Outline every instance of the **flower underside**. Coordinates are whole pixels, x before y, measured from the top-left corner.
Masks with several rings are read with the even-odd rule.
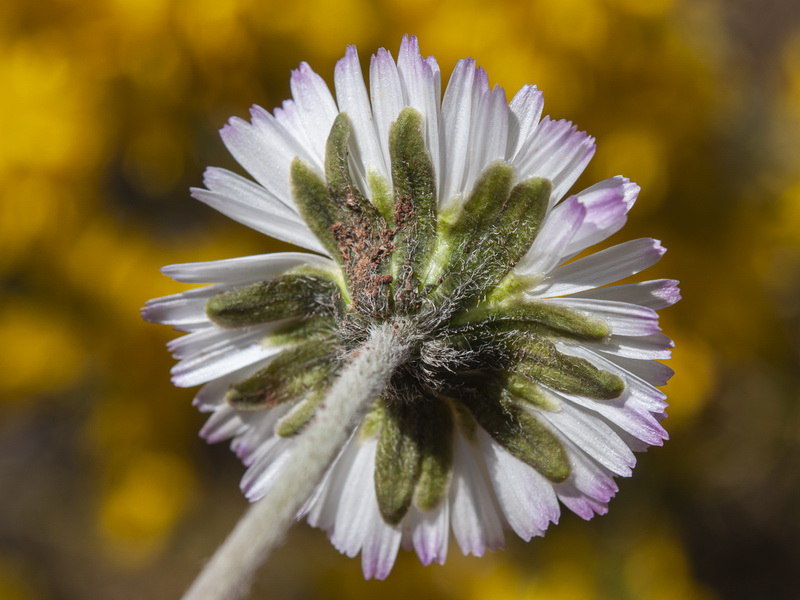
[[[621,378],[557,349],[556,340],[602,341],[611,333],[607,324],[564,306],[527,299],[520,291],[531,283],[520,281],[510,272],[533,244],[545,216],[552,186],[547,179],[535,177],[516,183],[513,167],[503,162],[492,163],[481,173],[469,197],[438,211],[434,167],[424,141],[422,114],[406,107],[390,129],[392,191],[377,173],[368,174],[371,198],[366,198],[351,176],[351,125],[345,112],[336,117],[327,142],[324,179],[297,157],[290,168],[294,201],[306,222],[336,262],[340,269],[301,267],[273,279],[214,295],[206,305],[207,316],[219,327],[236,329],[281,320],[285,325],[264,338],[263,343],[287,348],[266,367],[230,387],[225,399],[237,410],[262,410],[286,403],[293,405],[275,427],[284,438],[299,434],[310,421],[338,372],[377,323],[394,322],[411,333],[413,351],[376,402],[361,429],[361,435],[378,435],[374,479],[380,513],[388,524],[399,524],[413,503],[419,510],[430,511],[445,499],[451,474],[454,426],[470,439],[479,425],[510,453],[555,483],[570,476],[570,462],[561,440],[524,406],[547,412],[558,409],[547,390],[599,400],[617,399],[625,388]]]

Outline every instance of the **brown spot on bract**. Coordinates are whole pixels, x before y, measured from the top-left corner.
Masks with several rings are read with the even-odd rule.
[[[375,316],[388,310],[388,299],[383,289],[385,285],[392,282],[392,276],[386,274],[388,259],[394,250],[394,229],[386,227],[383,219],[376,214],[372,215],[349,194],[344,203],[342,218],[329,227],[343,259],[343,265],[352,294],[354,308],[364,310]]]

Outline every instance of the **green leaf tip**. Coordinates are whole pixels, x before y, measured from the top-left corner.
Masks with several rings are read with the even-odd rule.
[[[414,437],[416,426],[413,412],[404,407],[395,404],[391,404],[384,409],[375,460],[374,480],[379,509],[384,520],[391,525],[397,525],[405,515],[412,502],[414,490],[420,471],[420,449]]]
[[[477,421],[489,434],[497,442],[511,454],[535,469],[553,482],[562,482],[570,475],[571,469],[565,448],[556,435],[528,411],[512,401],[507,391],[498,385],[492,388],[486,387],[476,394],[468,394],[464,396],[465,402]],[[487,392],[491,395],[491,399],[485,397]]]
[[[250,377],[231,386],[226,395],[226,401],[233,407],[240,410],[256,410],[273,407],[279,404],[296,400],[312,389],[327,381],[336,368],[334,345],[332,340],[310,342],[283,351],[268,365]]]
[[[394,206],[390,221],[395,227],[394,242],[395,249],[392,259],[392,274],[395,281],[395,299],[400,311],[406,312],[415,307],[420,275],[428,265],[436,244],[437,203],[435,170],[424,139],[424,118],[417,110],[407,107],[402,110],[390,130],[389,143],[394,191]]]
[[[452,465],[452,445],[453,415],[448,403],[442,399],[426,398],[413,406],[396,402],[385,404],[379,413],[380,425],[375,464],[375,487],[380,511],[383,518],[388,524],[395,525],[399,523],[413,504],[423,511],[433,510],[445,497],[448,490]]]
[[[526,344],[517,346],[519,353],[515,371],[558,391],[600,400],[611,400],[619,397],[625,389],[624,381],[615,374],[599,369],[586,360],[560,352],[553,343],[540,336],[532,336]]]
[[[465,308],[486,297],[506,276],[530,248],[541,227],[552,188],[550,181],[542,178],[531,178],[512,187],[515,170],[504,162],[495,162],[482,173],[462,209],[441,232],[441,242],[435,261],[440,265],[439,285],[434,292],[436,296],[457,298]]]
[[[480,328],[490,332],[501,332],[505,331],[528,332],[549,337],[557,337],[588,341],[603,341],[611,332],[610,327],[603,321],[589,317],[582,313],[554,302],[531,300],[518,295],[502,298],[497,294],[489,301],[456,316],[450,323],[457,327]]]
[[[341,263],[341,258],[338,247],[331,228],[336,221],[335,208],[331,199],[326,182],[308,165],[298,158],[296,158],[291,162],[290,175],[292,194],[299,212],[303,219],[328,252],[336,261]]]
[[[286,414],[276,424],[275,429],[275,433],[282,437],[292,437],[300,433],[303,429],[312,419],[317,409],[324,401],[327,388],[323,386],[319,386],[313,389]]]
[[[217,294],[208,300],[205,308],[207,317],[216,325],[226,328],[234,328],[245,327],[293,317],[309,317],[325,314],[334,314],[341,299],[341,294],[336,283],[324,276],[303,274],[286,274],[271,280],[254,284]]]

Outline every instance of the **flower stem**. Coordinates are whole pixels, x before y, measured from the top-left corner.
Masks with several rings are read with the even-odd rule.
[[[373,329],[370,337],[360,349],[351,354],[350,360],[332,386],[324,403],[317,411],[314,420],[298,438],[290,459],[291,468],[281,469],[267,494],[249,508],[185,594],[182,600],[236,600],[244,597],[248,592],[255,573],[274,548],[281,543],[295,516],[317,486],[336,455],[374,401],[382,392],[396,368],[407,358],[411,339],[403,322],[384,324]]]

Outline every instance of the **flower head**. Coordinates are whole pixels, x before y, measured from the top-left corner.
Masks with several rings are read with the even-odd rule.
[[[665,252],[657,240],[638,239],[572,260],[621,228],[640,188],[623,177],[611,178],[573,195],[566,195],[595,152],[594,140],[568,122],[542,119],[542,94],[527,85],[508,104],[502,88],[489,89],[486,73],[469,58],[459,62],[441,99],[440,73],[434,58],[422,59],[414,37],[403,39],[397,63],[383,48],[371,60],[368,93],[354,46],[335,67],[335,96],[306,63],[291,75],[292,98],[271,113],[254,106],[250,123],[234,118],[221,131],[226,146],[257,183],[223,169],[208,169],[204,189],[192,189],[193,196],[258,231],[309,250],[165,267],[164,272],[179,281],[212,285],[148,302],[144,317],[191,333],[169,344],[178,361],[172,375],[176,386],[202,385],[194,404],[212,414],[201,434],[211,442],[232,438],[232,447],[248,468],[241,485],[249,500],[263,497],[280,469],[290,468],[292,448],[325,400],[328,387],[377,324],[394,323],[404,329],[410,350],[298,516],[327,531],[337,549],[353,557],[361,551],[365,576],[386,577],[400,546],[414,548],[424,564],[445,560],[450,530],[464,554],[503,546],[505,527],[527,540],[558,520],[561,503],[585,519],[604,512],[617,489],[613,477],[630,475],[635,451],[663,443],[665,395],[654,386],[665,384],[672,370],[654,360],[669,358],[672,342],[660,332],[656,311],[679,300],[676,282],[669,280],[607,286],[653,265]]]

